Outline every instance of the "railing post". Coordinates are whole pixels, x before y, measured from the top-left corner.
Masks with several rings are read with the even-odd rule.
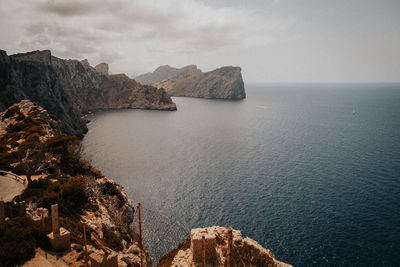
[[[141,213],[141,203],[138,203],[138,208],[139,230],[139,242],[140,252],[139,250],[140,256],[140,266],[143,267],[143,259],[142,252],[143,248],[142,237],[142,230]]]
[[[202,239],[202,267],[205,267],[206,266],[205,261],[205,237],[203,234]]]
[[[55,204],[51,205],[52,225],[52,230],[54,234],[59,234],[60,232],[59,222],[58,211],[58,204]]]
[[[231,226],[228,230],[228,244],[227,261],[227,267],[231,267],[231,256],[232,250],[231,252],[232,246],[232,229]]]

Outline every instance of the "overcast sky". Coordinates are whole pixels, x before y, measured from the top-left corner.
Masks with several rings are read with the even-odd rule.
[[[104,61],[110,63],[110,71],[114,73],[124,72],[132,76],[154,70],[157,66],[167,64],[177,67],[193,64],[206,71],[225,65],[241,66],[245,82],[365,82],[400,81],[400,0],[202,0],[87,0],[83,1],[71,0],[60,1],[56,0],[0,0],[0,49],[6,50],[9,54],[34,50],[50,49],[54,55],[64,58],[88,59],[92,66]]]

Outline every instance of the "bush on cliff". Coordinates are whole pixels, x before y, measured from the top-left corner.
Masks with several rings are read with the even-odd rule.
[[[86,182],[86,178],[82,176],[77,176],[53,181],[47,178],[42,178],[32,181],[24,192],[20,195],[19,199],[24,200],[28,202],[32,201],[37,203],[39,207],[43,207],[50,210],[52,204],[59,204],[60,216],[69,217],[74,219],[78,219],[79,215],[83,214],[83,209],[89,201],[85,191]]]
[[[116,196],[118,200],[118,206],[121,207],[125,204],[125,200],[123,196],[120,191],[114,183],[108,181],[104,183],[103,188],[103,194],[106,194],[112,196]]]
[[[21,264],[26,261],[33,257],[35,253],[36,241],[34,237],[35,225],[32,219],[25,217],[17,217],[9,220],[0,224],[0,260],[1,258],[0,266],[14,266],[18,264]]]
[[[21,114],[20,111],[19,107],[14,105],[7,109],[7,110],[3,116],[3,122],[6,119],[11,117],[17,114]]]

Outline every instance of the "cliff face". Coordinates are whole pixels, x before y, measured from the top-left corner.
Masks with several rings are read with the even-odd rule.
[[[191,65],[180,69],[175,69],[168,66],[163,66],[162,73],[163,74],[169,73],[169,75],[160,75],[160,67],[152,74],[147,74],[136,78],[138,81],[151,82],[152,85],[158,88],[163,88],[172,96],[182,96],[206,98],[231,99],[242,99],[246,97],[241,71],[241,67],[224,67],[208,72],[204,73],[195,66]],[[167,71],[168,67],[171,71]]]
[[[222,267],[227,266],[228,254],[228,229],[224,227],[212,226],[214,227],[192,229],[190,237],[177,249],[162,257],[158,263],[158,267],[171,267],[200,266],[202,262],[202,237],[204,237],[205,260],[206,266]],[[232,232],[231,259],[231,266],[256,267],[260,266],[277,267],[292,267],[292,265],[278,261],[270,250],[264,248],[255,241],[247,237],[243,238],[240,231],[234,229]]]
[[[108,75],[109,73],[109,69],[108,64],[103,62],[104,63],[101,63],[95,66],[95,70],[96,70],[101,73],[105,75]]]
[[[165,92],[165,90],[141,85],[124,75],[108,75],[108,64],[102,63],[94,68],[90,66],[86,59],[81,62],[74,60],[65,60],[52,56],[50,51],[45,50],[7,56],[6,51],[0,51],[0,111],[4,110],[13,104],[23,99],[31,99],[58,117],[61,121],[61,127],[63,132],[81,137],[87,130],[84,121],[79,117],[88,111],[96,109],[132,108],[166,110],[176,110],[176,106]]]
[[[24,61],[19,60],[18,56],[12,57],[7,56],[6,52],[0,50],[0,111],[4,110],[13,104],[17,103],[23,99],[31,99],[54,114],[62,121],[61,128],[63,132],[74,135],[80,136],[87,131],[86,125],[79,115],[70,96],[67,92],[55,69],[48,63],[51,58],[50,51],[37,52],[27,53]]]
[[[146,73],[135,77],[135,80],[140,83],[146,85],[151,85],[162,81],[170,78],[191,68],[196,68],[196,66],[192,65],[187,66],[182,68],[175,68],[171,67],[168,65],[162,65],[164,66],[159,66],[154,72]]]

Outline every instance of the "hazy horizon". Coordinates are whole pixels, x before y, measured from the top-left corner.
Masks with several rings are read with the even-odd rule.
[[[102,62],[109,63],[111,73],[126,73],[132,77],[155,70],[160,65],[179,67],[194,64],[205,72],[226,65],[241,66],[245,83],[400,83],[400,1],[356,0],[349,1],[285,0],[255,1],[231,0],[189,0],[185,1],[171,0],[158,1],[150,0],[87,1],[64,1],[48,0],[22,1],[0,0],[0,48],[11,54],[35,50],[51,49],[53,55],[63,58],[88,59],[92,66]]]

